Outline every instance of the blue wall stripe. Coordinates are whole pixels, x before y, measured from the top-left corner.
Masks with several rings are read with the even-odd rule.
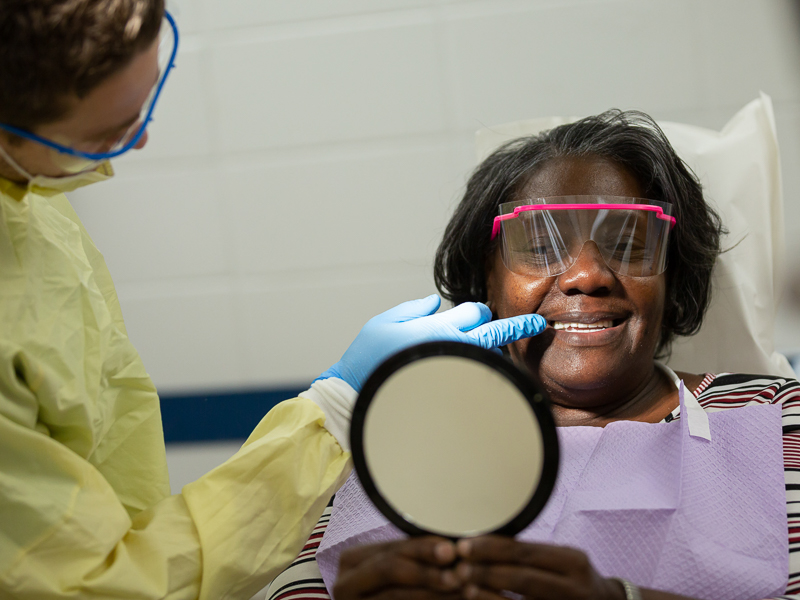
[[[161,395],[161,411],[166,443],[223,440],[242,440],[246,438],[269,410],[283,400],[295,397],[308,387],[292,388],[186,395]]]

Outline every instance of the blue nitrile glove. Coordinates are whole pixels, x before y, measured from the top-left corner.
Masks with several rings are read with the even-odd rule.
[[[399,351],[416,344],[433,341],[454,341],[472,344],[488,349],[494,349],[512,342],[541,333],[547,326],[545,319],[538,314],[528,314],[492,321],[491,310],[483,303],[464,303],[442,313],[435,314],[441,303],[440,297],[435,294],[425,298],[406,302],[374,317],[367,322],[340,360],[316,379],[339,377],[359,393],[367,378],[385,359]]]

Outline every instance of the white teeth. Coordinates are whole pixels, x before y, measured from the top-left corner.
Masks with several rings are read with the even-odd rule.
[[[574,331],[578,330],[587,331],[600,330],[613,327],[613,321],[609,320],[605,321],[600,321],[590,324],[567,322],[553,322],[553,329],[562,330]]]

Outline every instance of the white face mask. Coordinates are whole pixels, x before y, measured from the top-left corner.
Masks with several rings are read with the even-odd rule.
[[[26,180],[28,189],[36,187],[63,192],[72,191],[83,186],[108,179],[114,174],[110,162],[106,161],[95,165],[88,170],[74,174],[56,177],[31,174],[12,158],[5,148],[0,143],[0,157],[15,171]]]

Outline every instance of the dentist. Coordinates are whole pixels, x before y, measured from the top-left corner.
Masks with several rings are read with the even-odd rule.
[[[411,344],[432,340],[455,340],[493,348],[535,334],[545,326],[541,318],[533,314],[492,322],[487,306],[471,302],[438,314],[439,296],[405,303],[370,320],[341,359],[298,398],[283,402],[267,414],[235,456],[177,494],[170,496],[158,394],[128,337],[114,286],[104,261],[63,193],[113,176],[109,160],[147,143],[147,126],[177,54],[178,30],[161,0],[3,0],[0,4],[0,598],[250,598],[296,556],[328,500],[350,472],[347,432],[350,408],[364,380],[385,357]]]

